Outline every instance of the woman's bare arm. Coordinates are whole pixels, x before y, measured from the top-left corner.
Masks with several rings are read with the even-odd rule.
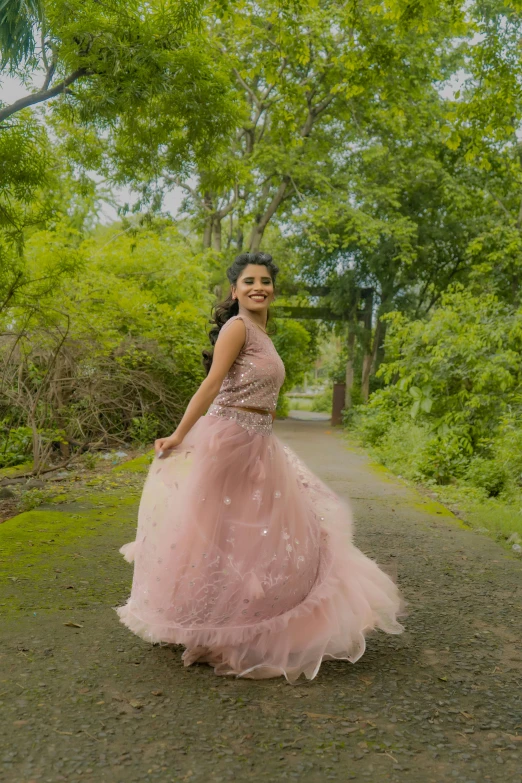
[[[239,353],[245,341],[246,335],[246,328],[242,319],[238,319],[230,325],[224,333],[220,334],[214,348],[212,365],[209,373],[191,399],[182,418],[173,434],[167,438],[158,439],[155,443],[156,452],[168,450],[180,444],[185,436],[198,420],[208,409],[220,390],[223,380]]]

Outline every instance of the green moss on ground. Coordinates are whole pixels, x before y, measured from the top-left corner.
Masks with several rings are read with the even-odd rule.
[[[122,472],[141,473],[145,470],[147,470],[153,459],[154,455],[154,451],[152,450],[132,460],[127,461],[115,467],[113,472]]]
[[[58,610],[72,611],[97,604],[117,603],[128,587],[128,570],[115,567],[123,560],[118,550],[125,543],[134,537],[140,491],[136,486],[116,485],[116,489],[88,492],[70,502],[61,495],[59,504],[52,502],[9,519],[0,526],[0,616],[14,613],[33,614]],[[131,468],[131,472],[145,474],[149,463],[139,457]]]
[[[31,471],[33,467],[33,462],[27,462],[16,466],[1,468],[0,471],[0,478],[13,478]]]

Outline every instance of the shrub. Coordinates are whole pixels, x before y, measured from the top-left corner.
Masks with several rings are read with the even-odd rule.
[[[311,402],[311,410],[315,412],[320,412],[331,413],[333,401],[333,388],[330,384],[327,388],[313,398]]]
[[[0,430],[0,468],[14,466],[21,464],[26,461],[31,452],[32,438],[32,432],[30,428],[26,427],[18,427],[11,430],[4,422]]]
[[[493,459],[487,459],[476,455],[470,462],[464,476],[465,480],[474,487],[483,488],[489,497],[497,497],[502,491],[506,484],[507,475],[503,466]]]
[[[463,475],[470,459],[463,450],[461,442],[454,432],[445,437],[432,437],[428,442],[419,457],[417,464],[418,480],[431,479],[437,484],[445,485]]]
[[[131,423],[129,434],[132,442],[138,445],[148,445],[158,437],[160,427],[160,423],[156,416],[152,414],[145,414],[140,417],[133,417]]]

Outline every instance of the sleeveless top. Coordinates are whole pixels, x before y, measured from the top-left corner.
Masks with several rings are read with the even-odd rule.
[[[270,411],[275,411],[279,392],[285,378],[285,370],[284,365],[270,337],[254,324],[248,316],[236,315],[229,319],[221,328],[220,335],[234,320],[241,319],[245,324],[246,332],[245,341],[237,357],[224,379],[219,392],[207,414],[232,419],[249,431],[271,434],[273,421]],[[231,406],[255,407],[266,410],[265,414],[239,410]]]

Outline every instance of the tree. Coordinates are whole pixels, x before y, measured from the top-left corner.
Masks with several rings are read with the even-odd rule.
[[[37,78],[41,68],[45,72],[41,86],[9,106],[0,107],[0,122],[15,116],[25,108],[57,97],[54,108],[71,123],[94,127],[101,133],[110,136],[115,147],[132,144],[133,134],[147,118],[161,116],[165,132],[176,145],[179,159],[193,151],[208,155],[214,141],[229,127],[235,109],[228,97],[228,85],[213,51],[201,43],[204,32],[200,22],[204,7],[202,0],[186,0],[178,3],[153,0],[145,5],[138,0],[107,0],[102,4],[89,0],[43,0],[21,23],[19,29],[5,22],[1,29],[6,45],[4,57],[11,71],[27,82]],[[161,139],[149,135],[148,144],[159,144]],[[37,40],[31,38],[33,27],[37,28]],[[209,109],[202,113],[203,104]],[[13,40],[18,33],[19,41]]]
[[[229,247],[259,249],[267,227],[273,220],[286,221],[299,208],[302,200],[313,194],[318,198],[330,191],[330,174],[361,136],[360,120],[383,102],[395,108],[421,90],[427,79],[425,62],[432,56],[438,63],[437,46],[459,28],[459,15],[451,3],[438,5],[437,23],[425,24],[430,4],[416,4],[415,10],[400,2],[373,4],[362,2],[354,5],[335,0],[319,5],[314,1],[287,6],[268,0],[260,4],[245,0],[216,13],[216,18],[208,23],[208,33],[214,51],[219,51],[228,68],[241,114],[230,130],[230,142],[210,159],[185,158],[185,168],[180,174],[178,147],[164,136],[165,146],[157,145],[158,154],[153,163],[144,150],[143,165],[136,166],[136,150],[118,149],[114,157],[121,176],[127,183],[146,178],[152,169],[168,183],[186,189],[186,207],[201,231],[204,246],[220,251]],[[163,120],[158,114],[148,132],[161,136]]]

